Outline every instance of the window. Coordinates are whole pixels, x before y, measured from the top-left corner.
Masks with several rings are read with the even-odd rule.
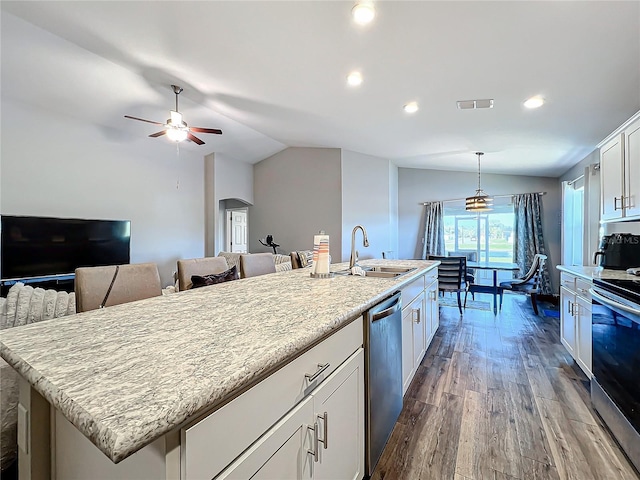
[[[562,240],[563,247],[562,258],[562,263],[569,265],[583,265],[583,236],[584,214],[584,177],[580,177],[572,182],[563,182],[562,186],[563,190],[563,206],[562,215],[563,219]]]
[[[514,212],[510,197],[494,199],[494,207],[492,211],[477,213],[467,212],[463,201],[444,202],[444,223],[445,245],[446,252],[475,252],[479,261],[502,262],[513,263]]]

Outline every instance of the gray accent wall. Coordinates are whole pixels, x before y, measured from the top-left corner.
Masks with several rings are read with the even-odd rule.
[[[394,174],[397,168],[390,168],[389,160],[345,150],[342,151],[342,261],[348,261],[350,256],[351,240],[351,234],[354,227],[360,223],[367,229],[369,244],[368,248],[363,247],[361,231],[356,233],[356,248],[361,259],[376,258],[381,258],[383,251],[395,251],[397,247],[397,178]]]
[[[421,169],[399,168],[398,179],[399,217],[399,258],[420,258],[422,253],[422,243],[424,235],[424,202],[449,200],[463,198],[473,194],[477,187],[477,173]],[[560,261],[561,192],[557,178],[490,174],[482,174],[482,187],[489,195],[503,195],[544,191],[548,193],[543,196],[543,228],[553,289],[557,294],[559,282],[559,273],[555,267]]]
[[[260,244],[258,240],[269,234],[273,235],[275,242],[281,245],[279,252],[286,253],[295,250],[313,249],[313,236],[323,229],[330,237],[330,253],[333,259],[343,258],[342,247],[341,149],[295,147],[286,149],[258,163],[253,166],[254,196],[254,205],[249,208],[249,252],[264,252],[272,250]]]

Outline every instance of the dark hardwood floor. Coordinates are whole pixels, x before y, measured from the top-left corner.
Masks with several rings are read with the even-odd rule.
[[[376,480],[407,480],[564,479],[587,480],[593,479],[636,480],[640,478],[592,409],[589,399],[589,383],[559,340],[559,318],[535,316],[526,296],[505,295],[503,310],[496,317],[489,311],[467,309],[461,318],[456,307],[440,307],[440,327],[405,397],[404,408],[372,478]],[[476,300],[489,300],[483,294]]]

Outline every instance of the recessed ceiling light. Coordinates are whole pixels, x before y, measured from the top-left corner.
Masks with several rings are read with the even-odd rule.
[[[369,23],[374,19],[375,15],[375,8],[371,2],[364,1],[356,3],[352,10],[352,15],[355,22],[361,25],[364,25]]]
[[[524,104],[525,107],[531,109],[538,108],[544,104],[545,102],[544,98],[540,96],[534,96],[525,101]]]
[[[352,86],[358,86],[362,84],[363,78],[360,72],[356,71],[350,73],[347,77],[347,83]]]
[[[413,113],[417,112],[419,107],[418,106],[417,102],[410,102],[403,106],[405,112],[409,113]]]

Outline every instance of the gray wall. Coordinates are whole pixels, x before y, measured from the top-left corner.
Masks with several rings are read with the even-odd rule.
[[[279,252],[286,253],[295,250],[313,249],[313,235],[323,230],[330,235],[330,253],[334,259],[342,258],[341,154],[340,149],[310,148],[288,148],[256,164],[253,168],[254,190],[254,205],[249,208],[249,252],[271,251],[258,242],[258,238],[263,238],[268,234],[272,234],[275,242],[281,245]]]
[[[356,244],[360,259],[373,258],[381,258],[382,251],[397,250],[397,178],[392,175],[397,169],[391,168],[389,160],[345,150],[342,151],[342,261],[348,261],[350,256],[351,232],[355,225],[361,224],[367,229],[369,244],[368,248],[363,247],[361,233],[356,233]]]
[[[399,258],[420,258],[422,251],[422,239],[424,235],[424,202],[449,200],[466,197],[474,193],[477,183],[477,174],[469,172],[460,172],[420,169],[399,168],[398,194],[399,202]],[[543,196],[543,227],[550,271],[554,292],[558,292],[559,278],[558,270],[554,268],[560,261],[560,235],[561,203],[559,183],[557,178],[504,175],[496,174],[482,174],[482,188],[491,195],[503,195],[544,191],[548,193]]]
[[[50,112],[2,97],[2,127],[0,197],[1,214],[5,214],[100,219],[131,219],[131,263],[154,262],[158,264],[163,285],[171,284],[177,259],[203,256],[204,250],[204,191],[202,182],[203,158],[183,148],[177,160],[175,146],[162,139],[149,139],[142,135],[118,135],[98,125],[81,122],[60,112]]]

